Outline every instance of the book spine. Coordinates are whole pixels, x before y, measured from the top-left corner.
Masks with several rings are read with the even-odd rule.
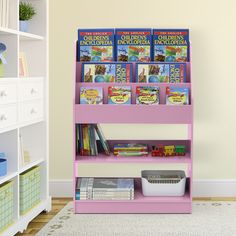
[[[83,143],[84,149],[83,148],[84,152],[84,155],[88,155],[90,154],[89,150],[90,150],[89,144],[88,129],[88,125],[84,124],[82,125],[83,127],[83,141],[84,145]]]
[[[99,124],[96,124],[95,127],[97,133],[102,145],[105,152],[105,154],[109,156],[110,154],[110,149],[104,135],[103,134],[101,128]]]
[[[93,178],[89,178],[87,188],[87,200],[92,200],[93,198],[93,185],[94,179]]]
[[[91,126],[89,123],[88,128],[89,137],[90,151],[90,155],[93,156],[95,155],[94,150],[94,144],[92,135],[91,130]]]
[[[96,139],[94,125],[92,124],[90,125],[90,129],[91,143],[90,141],[92,148],[93,156],[97,156],[98,154]]]
[[[82,200],[86,200],[87,186],[88,178],[83,178],[81,179],[80,192],[80,199]]]

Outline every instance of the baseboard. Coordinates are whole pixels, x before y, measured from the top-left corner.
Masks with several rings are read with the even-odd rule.
[[[194,180],[193,183],[193,197],[236,197],[236,179],[226,179],[222,180]],[[53,197],[72,197],[73,195],[72,180],[50,180],[50,195]]]

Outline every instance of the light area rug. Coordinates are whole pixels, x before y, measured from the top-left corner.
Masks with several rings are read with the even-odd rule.
[[[39,236],[236,236],[236,202],[193,202],[193,214],[73,214],[73,205],[71,201],[36,235]]]

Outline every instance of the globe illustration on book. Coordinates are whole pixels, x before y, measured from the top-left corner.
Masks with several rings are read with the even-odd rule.
[[[167,56],[166,58],[166,62],[175,62],[175,57],[173,56]]]
[[[104,82],[105,82],[105,80],[103,76],[99,75],[95,77],[95,82],[97,83],[101,82],[99,83]]]
[[[155,83],[159,82],[157,77],[155,76],[150,76],[148,80],[150,84],[151,83]]]
[[[95,57],[92,57],[92,61],[101,61],[101,57],[97,56],[93,56]]]
[[[129,59],[129,61],[135,62],[138,61],[138,57],[134,56],[130,56]]]

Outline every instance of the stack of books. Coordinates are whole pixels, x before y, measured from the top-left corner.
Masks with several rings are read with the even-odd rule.
[[[76,200],[133,200],[134,198],[134,179],[118,178],[80,178],[77,180],[76,189]]]
[[[0,0],[0,27],[7,28],[8,28],[9,22],[9,1],[11,0]]]
[[[110,156],[110,149],[105,137],[102,132],[101,127],[97,124],[77,124],[76,129],[78,130],[76,131],[77,137],[77,153],[81,155],[82,156],[96,156],[98,155],[97,136],[100,141],[101,145],[101,147],[104,151],[106,155]]]
[[[125,144],[115,144],[113,150],[114,155],[117,156],[147,156],[148,154],[148,145],[146,144],[127,143]]]

